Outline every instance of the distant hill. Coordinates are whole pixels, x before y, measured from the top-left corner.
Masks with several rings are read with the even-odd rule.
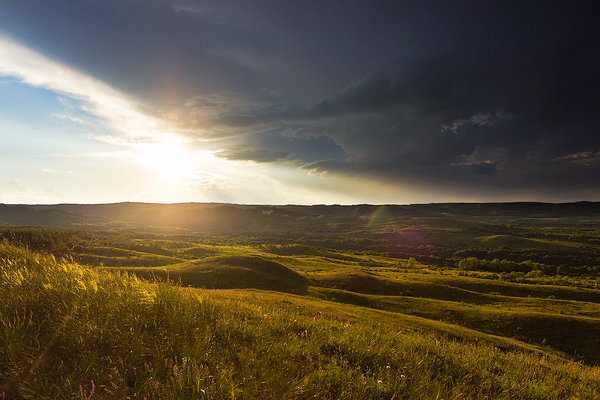
[[[260,205],[244,205],[213,203],[194,203],[160,204],[127,202],[108,204],[9,205],[0,204],[0,222],[14,226],[46,226],[67,227],[124,222],[138,226],[177,227],[198,231],[221,232],[249,232],[321,231],[329,223],[345,223],[346,227],[376,218],[382,220],[398,218],[443,218],[468,220],[485,218],[504,223],[516,219],[600,218],[600,202],[552,203],[519,202],[513,203],[442,203],[403,205],[315,205],[311,206],[291,205],[274,206]]]
[[[574,216],[595,216],[600,215],[600,202],[587,202],[583,201],[572,203],[550,203],[528,202],[498,203],[449,203],[414,205],[408,206],[412,209],[429,213],[437,212],[461,215],[484,216],[505,216],[545,218],[554,218]]]
[[[308,213],[342,217],[371,215],[380,209],[382,214],[392,217],[404,216],[409,217],[450,215],[455,216],[489,216],[518,217],[553,218],[572,216],[600,216],[600,202],[589,202],[583,201],[572,203],[550,203],[528,202],[496,203],[442,203],[399,205],[354,205],[350,206],[334,205],[292,206],[283,206],[287,209],[300,210]]]
[[[78,226],[86,224],[99,224],[108,222],[111,220],[101,216],[87,215],[77,212],[73,212],[62,209],[59,207],[50,207],[39,209],[33,206],[23,205],[8,205],[0,204],[0,222],[14,226],[38,226],[69,227]]]

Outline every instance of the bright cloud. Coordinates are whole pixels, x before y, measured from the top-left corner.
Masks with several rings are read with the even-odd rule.
[[[101,118],[113,129],[129,137],[138,137],[153,136],[165,128],[163,120],[147,115],[140,110],[140,104],[134,99],[99,80],[54,61],[16,42],[8,37],[0,35],[0,75],[9,76],[19,79],[22,83],[35,87],[44,88],[84,102],[80,108],[87,112]]]
[[[494,120],[490,113],[480,113],[474,115],[468,119],[458,119],[451,125],[446,124],[442,125],[442,130],[451,130],[453,133],[458,134],[458,129],[464,125],[479,126],[483,126],[488,125],[490,126],[494,124]],[[504,115],[501,111],[495,114],[499,118]]]

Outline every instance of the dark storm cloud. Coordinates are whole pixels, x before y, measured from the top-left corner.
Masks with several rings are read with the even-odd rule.
[[[440,112],[445,113],[448,120],[457,115],[468,114],[469,108],[473,108],[473,93],[477,85],[477,76],[469,71],[458,70],[449,59],[437,57],[428,60],[416,62],[406,65],[401,78],[394,82],[388,74],[380,72],[368,76],[334,96],[324,99],[308,108],[284,110],[260,113],[252,115],[230,115],[208,120],[199,121],[198,125],[205,129],[224,127],[233,128],[243,128],[258,125],[268,125],[276,123],[293,123],[335,118],[359,114],[384,112],[394,106],[399,105],[410,106],[412,117],[425,116]]]
[[[577,171],[577,182],[588,182],[591,188],[600,184],[595,168],[582,166],[590,158],[580,154],[594,154],[600,146],[600,106],[598,68],[598,29],[584,22],[581,27],[575,20],[561,33],[553,32],[550,19],[546,29],[540,29],[542,22],[532,18],[530,31],[524,26],[516,27],[522,32],[521,42],[510,43],[497,37],[490,45],[459,49],[456,53],[399,59],[392,71],[374,73],[342,91],[309,107],[246,115],[231,115],[203,122],[215,129],[226,128],[240,131],[259,124],[272,126],[325,120],[332,129],[325,134],[310,125],[302,131],[285,130],[284,135],[307,139],[324,136],[331,138],[352,157],[345,159],[328,159],[307,163],[303,168],[314,171],[378,177],[389,182],[407,175],[412,179],[434,182],[441,176],[458,184],[484,180],[514,188],[525,188],[519,182],[543,189],[556,177],[565,176],[561,171]],[[569,19],[558,12],[551,17]],[[560,182],[569,186],[574,183],[564,179]]]
[[[305,171],[361,176],[393,183],[406,182],[462,188],[486,188],[495,193],[533,188],[549,192],[558,184],[583,192],[599,187],[600,113],[600,30],[596,15],[583,2],[463,1],[304,2],[182,1],[28,1],[6,0],[0,4],[0,24],[2,30],[44,53],[142,98],[148,107],[171,116],[192,138],[234,140],[236,146],[219,153],[227,159],[274,163],[297,158]]]
[[[330,118],[336,118],[351,114],[379,111],[393,105],[399,101],[395,87],[391,85],[389,77],[381,72],[368,77],[356,85],[345,90],[338,95],[320,102],[306,109],[286,110],[260,113],[253,115],[229,115],[222,117],[198,122],[198,126],[205,129],[216,128],[223,126],[231,128],[241,128],[258,125],[267,125],[275,123],[292,123]]]
[[[309,126],[307,127],[293,128],[289,128],[285,130],[281,133],[281,136],[293,139],[301,139],[306,140],[318,138],[323,137],[332,137],[330,136],[338,130],[330,127],[318,126]]]
[[[471,128],[486,125],[492,126],[506,118],[505,125],[513,124],[503,132],[492,129],[487,130],[492,136],[481,139],[492,144],[514,143],[518,141],[535,140],[553,133],[561,124],[576,123],[583,128],[573,134],[585,141],[589,136],[589,131],[599,119],[594,111],[600,109],[600,101],[596,94],[600,86],[594,69],[584,66],[594,49],[588,47],[565,55],[560,49],[543,50],[529,55],[534,61],[526,59],[510,60],[511,66],[505,70],[497,65],[480,66],[475,62],[471,65],[449,57],[434,57],[424,60],[404,62],[394,82],[387,73],[375,73],[336,95],[303,109],[291,109],[247,115],[229,115],[209,120],[199,121],[200,127],[217,129],[223,127],[240,129],[255,126],[332,119],[367,113],[385,113],[395,106],[402,106],[404,114],[399,116],[400,109],[393,110],[399,118],[425,118],[436,114],[436,122],[442,122],[441,128],[450,129],[457,134]]]
[[[498,163],[480,162],[481,163],[471,165],[471,171],[476,174],[482,174],[490,176],[494,175],[497,171],[496,167]]]
[[[254,149],[234,148],[226,149],[218,153],[217,155],[225,159],[241,161],[253,161],[261,163],[270,163],[279,161],[288,158],[292,154],[280,151],[275,151],[268,149]]]

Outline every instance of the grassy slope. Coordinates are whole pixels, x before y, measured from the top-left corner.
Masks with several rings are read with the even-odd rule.
[[[513,340],[494,337],[463,328],[402,314],[272,292],[252,291],[207,291],[179,288],[166,284],[142,282],[131,276],[96,271],[70,263],[64,263],[0,243],[0,393],[7,398],[141,398],[156,399],[205,398],[345,398],[349,399],[374,398],[419,399],[443,398],[498,399],[521,398],[539,399],[594,398],[600,396],[599,369],[563,359]]]
[[[321,299],[407,314],[463,326],[484,333],[516,339],[535,345],[563,352],[567,355],[593,364],[600,362],[600,320],[600,291],[596,290],[538,285],[528,285],[484,279],[478,279],[450,274],[425,273],[421,266],[401,272],[399,267],[408,267],[397,260],[379,256],[350,255],[339,252],[302,248],[295,252],[288,248],[264,250],[245,247],[222,247],[218,256],[210,256],[196,261],[155,268],[130,268],[125,270],[147,278],[153,276],[178,281],[184,286],[221,289],[242,288],[253,288],[308,295]]]

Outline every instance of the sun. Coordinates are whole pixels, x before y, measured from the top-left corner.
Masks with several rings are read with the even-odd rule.
[[[150,167],[154,172],[167,177],[172,178],[189,175],[193,168],[195,157],[195,153],[187,149],[181,140],[170,138],[165,138],[155,142],[141,144],[139,147],[139,162],[144,165]]]

